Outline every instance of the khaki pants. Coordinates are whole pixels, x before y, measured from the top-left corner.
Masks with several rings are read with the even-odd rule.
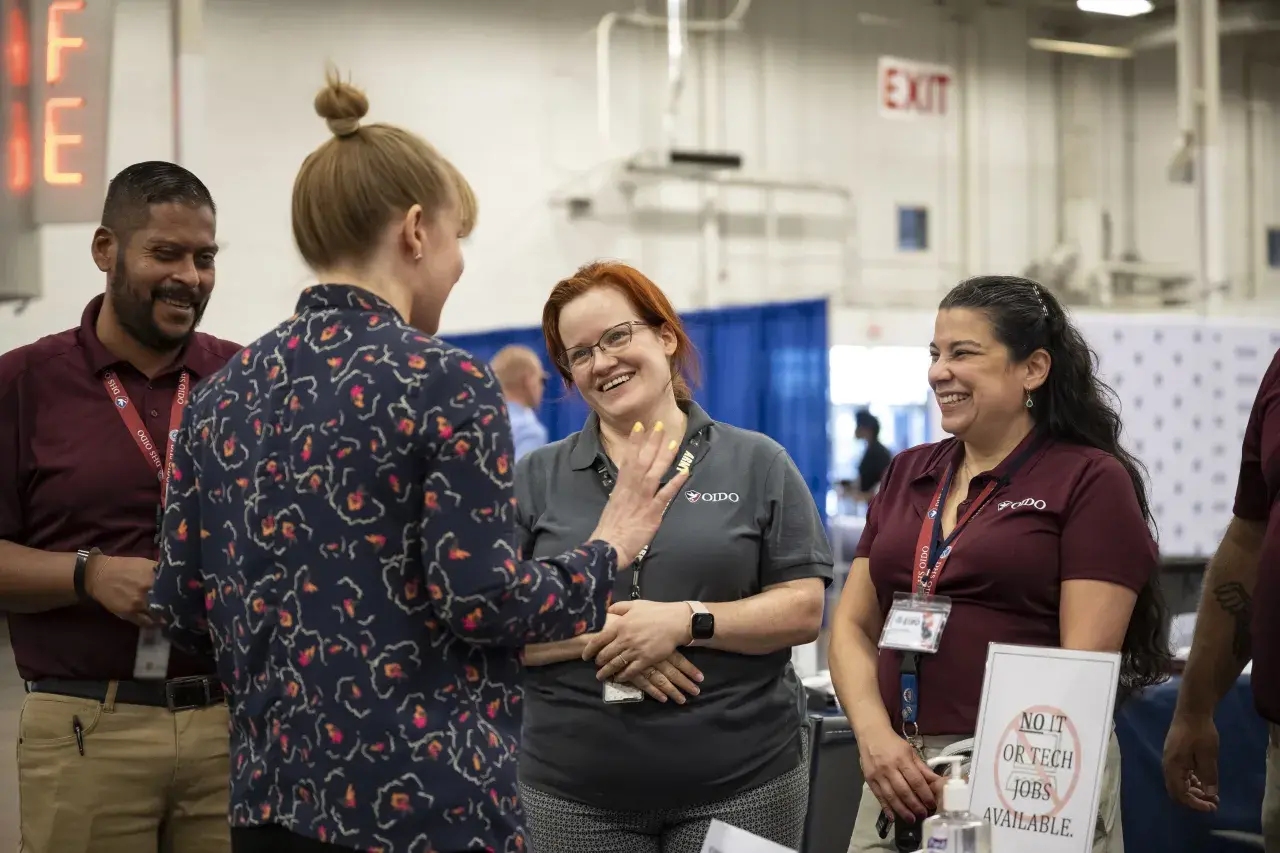
[[[1117,739],[1113,731],[1109,744],[1099,803],[1099,812],[1094,834],[1093,853],[1124,853],[1123,833],[1120,817],[1120,752]],[[864,783],[848,853],[896,853],[892,829],[886,839],[880,839],[875,828],[881,808],[868,786]],[[934,758],[948,746],[962,738],[924,738],[924,751],[927,758]]]
[[[229,784],[228,713],[225,705],[173,713],[165,708],[115,704],[113,687],[105,703],[37,692],[28,695],[21,710],[17,753],[21,840],[19,853],[228,853],[230,847],[228,813]],[[83,756],[73,728],[77,717],[83,730]]]
[[[1269,742],[1267,752],[1265,789],[1262,807],[1262,827],[1266,853],[1280,853],[1280,726],[1269,725]]]

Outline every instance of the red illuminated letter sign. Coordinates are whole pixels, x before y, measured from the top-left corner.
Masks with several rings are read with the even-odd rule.
[[[10,110],[8,136],[6,142],[8,166],[6,180],[9,190],[16,194],[23,194],[31,188],[31,133],[28,118],[27,90],[30,74],[30,55],[26,21],[20,8],[15,5],[7,9],[7,35],[4,47],[5,59],[4,63],[7,81],[12,95]]]
[[[63,33],[63,14],[81,12],[84,8],[84,0],[54,0],[49,7],[48,13],[46,79],[48,83],[55,83],[61,80],[63,75],[63,64],[62,55],[63,51],[84,50],[85,43],[83,37],[67,36]]]
[[[25,17],[20,8],[14,6],[9,9],[7,17],[8,35],[5,47],[5,65],[10,84],[15,87],[25,87],[29,85],[30,65],[30,50]]]
[[[59,132],[58,119],[59,112],[65,110],[78,110],[84,106],[84,98],[50,98],[46,101],[44,115],[44,178],[47,183],[54,185],[77,185],[83,183],[84,175],[79,172],[62,172],[59,163],[59,149],[71,146],[83,145],[83,136],[78,134],[64,134]]]
[[[26,105],[20,101],[11,105],[10,126],[8,145],[8,157],[9,165],[7,179],[9,189],[16,193],[24,193],[31,188],[31,134]]]
[[[82,109],[85,99],[77,97],[54,97],[46,100],[43,119],[43,178],[50,185],[79,185],[85,181],[82,172],[63,171],[60,164],[60,152],[62,148],[83,145],[83,135],[63,133],[60,129],[59,114],[64,111]],[[84,0],[55,0],[49,5],[47,25],[46,82],[53,85],[62,79],[64,70],[63,52],[84,49],[85,41],[82,37],[65,35],[63,23],[64,15],[81,12],[84,8]]]
[[[889,68],[884,71],[883,90],[882,94],[883,100],[883,105],[886,109],[893,110],[900,108],[897,102],[897,79],[899,72],[897,68]]]

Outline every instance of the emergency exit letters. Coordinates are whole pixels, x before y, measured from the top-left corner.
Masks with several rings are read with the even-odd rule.
[[[879,58],[877,95],[880,115],[885,118],[902,119],[946,116],[951,108],[954,75],[952,70],[946,66],[922,63],[905,59],[885,56]]]

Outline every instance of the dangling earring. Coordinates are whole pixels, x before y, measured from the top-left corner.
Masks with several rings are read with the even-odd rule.
[[[1025,407],[1029,409],[1033,408],[1034,402],[1030,391],[1028,390],[1026,393]]]

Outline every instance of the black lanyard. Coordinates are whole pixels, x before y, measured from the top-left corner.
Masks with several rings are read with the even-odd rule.
[[[1048,433],[1040,429],[1020,454],[1011,459],[1003,474],[988,483],[968,511],[961,516],[949,536],[942,536],[942,515],[954,477],[954,465],[948,464],[922,525],[920,541],[913,553],[913,558],[927,547],[926,561],[922,570],[918,572],[913,568],[913,589],[917,594],[931,595],[941,574],[941,569],[952,553],[959,535],[968,524],[1000,490],[1008,486],[1017,472],[1049,438]],[[919,673],[920,655],[915,652],[902,652],[900,666],[900,692],[902,724],[905,735],[909,738],[918,737]],[[908,725],[915,726],[915,735],[908,734],[906,730]]]
[[[704,427],[691,437],[677,464],[678,469],[690,470],[706,453],[707,445],[704,440],[708,428]],[[631,600],[640,600],[640,572],[641,566],[650,549],[650,542],[639,551],[630,567],[632,572],[630,595]],[[598,457],[596,462],[595,469],[607,494],[611,493],[615,483],[614,475],[605,459]],[[663,520],[670,509],[671,501],[663,509]]]

